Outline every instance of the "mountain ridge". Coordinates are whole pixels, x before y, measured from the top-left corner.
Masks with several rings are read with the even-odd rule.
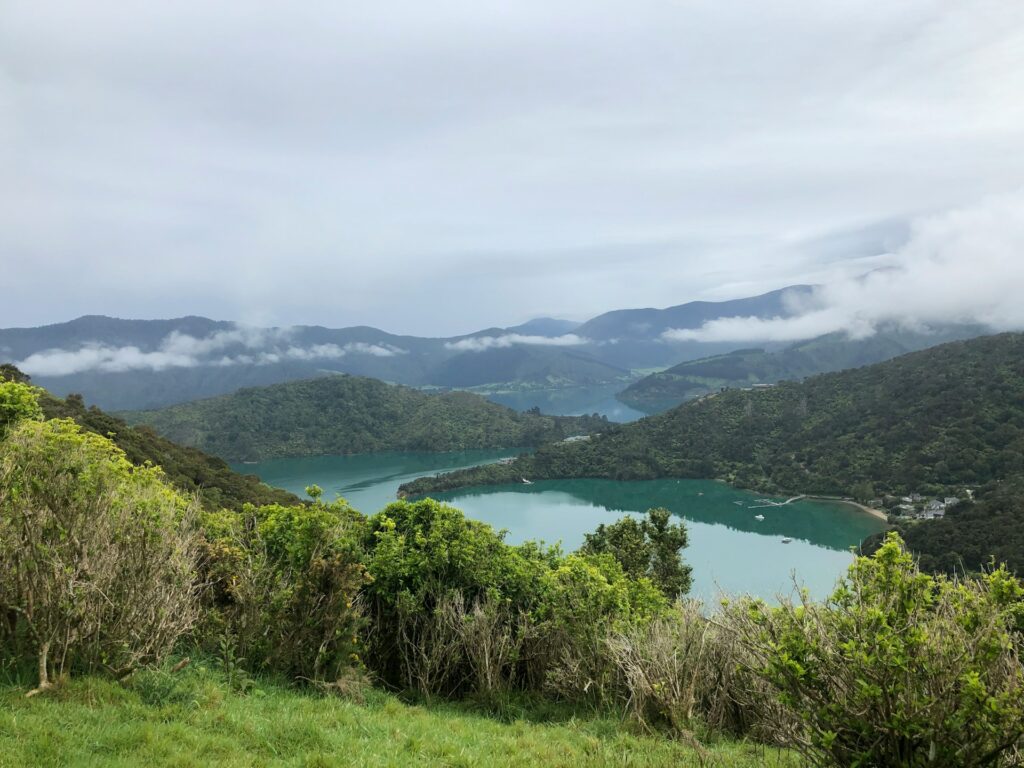
[[[494,328],[446,338],[393,334],[367,325],[336,329],[315,325],[257,328],[191,315],[176,319],[134,320],[88,314],[72,321],[31,328],[0,329],[0,360],[23,364],[37,381],[58,395],[80,393],[111,411],[147,409],[228,393],[246,386],[261,386],[333,373],[348,373],[419,387],[438,386],[456,388],[514,383],[552,387],[624,384],[622,372],[636,368],[668,366],[681,360],[736,348],[737,344],[669,343],[661,335],[668,324],[742,312],[779,313],[787,291],[807,289],[799,286],[725,302],[691,302],[664,309],[614,310],[583,323],[540,317],[509,328]],[[624,342],[611,332],[615,323],[638,313],[664,318],[643,333],[621,327]],[[496,373],[489,380],[485,372],[529,370],[527,379],[509,381]],[[494,362],[484,366],[472,357],[486,351]]]

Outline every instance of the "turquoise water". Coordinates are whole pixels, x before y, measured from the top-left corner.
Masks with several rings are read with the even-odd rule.
[[[276,459],[255,463],[236,463],[231,465],[233,469],[244,474],[257,474],[265,483],[282,488],[304,497],[306,487],[315,483],[323,489],[325,500],[341,495],[354,507],[367,514],[377,511],[396,499],[397,487],[416,478],[456,469],[474,466],[521,453],[516,449],[438,453],[413,452],[380,453],[345,456],[324,456]]]
[[[689,480],[620,481],[588,479],[540,481],[534,483],[460,490],[437,496],[463,510],[468,516],[507,530],[507,542],[518,543],[530,539],[561,543],[565,551],[579,547],[585,533],[627,514],[636,515],[658,505],[685,519],[691,541],[684,554],[694,570],[693,596],[709,601],[726,594],[749,593],[769,599],[792,590],[794,578],[817,598],[826,595],[853,558],[849,549],[885,526],[880,520],[847,505],[804,500],[781,506],[761,506],[765,497],[713,481]],[[362,512],[372,513],[394,500],[398,485],[414,478],[512,455],[516,451],[474,451],[442,454],[400,453],[271,460],[254,465],[234,465],[240,471],[259,474],[265,482],[302,494],[306,485],[321,485],[327,497],[341,495]]]

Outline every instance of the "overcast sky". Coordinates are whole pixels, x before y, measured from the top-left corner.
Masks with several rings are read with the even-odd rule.
[[[0,1],[0,326],[36,325],[94,312],[132,318],[202,315],[262,324],[376,325],[395,332],[444,335],[546,315],[583,319],[607,309],[743,296],[793,283],[842,281],[886,261],[872,257],[906,248],[909,231],[992,201],[1013,220],[1024,201],[1024,5],[1020,0],[806,0],[763,3],[748,0],[439,2],[63,2]],[[1024,262],[1024,253],[1002,243],[989,282]],[[956,258],[967,265],[974,243],[966,242]]]

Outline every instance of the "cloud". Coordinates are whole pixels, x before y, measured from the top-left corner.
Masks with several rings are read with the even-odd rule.
[[[482,336],[465,338],[455,342],[446,342],[445,347],[450,350],[474,352],[479,352],[494,348],[506,348],[515,345],[562,346],[576,346],[589,343],[589,340],[574,334],[567,334],[555,337],[515,334],[506,334],[499,336]]]
[[[807,253],[804,244],[1014,189],[1024,177],[1024,3],[1014,0],[869,2],[845,0],[635,2],[450,0],[440,3],[275,2],[8,0],[0,3],[0,326],[30,326],[96,313],[128,317],[216,316],[266,325],[373,325],[395,331],[447,337],[554,313],[581,320],[617,307],[669,306],[700,298],[736,298],[799,282],[821,282],[816,272],[831,259],[879,253],[858,237]]]
[[[344,350],[348,352],[363,354],[367,354],[379,357],[390,357],[401,354],[406,354],[408,351],[391,345],[384,345],[370,344],[362,342],[352,342],[345,345]]]
[[[176,354],[163,351],[145,352],[136,346],[114,347],[97,344],[88,344],[76,350],[51,349],[36,353],[16,363],[17,367],[33,376],[61,376],[93,370],[107,372],[119,372],[143,369],[158,371],[175,367],[190,367],[197,364],[195,358],[185,354]]]
[[[310,361],[342,358],[350,354],[363,354],[384,357],[406,354],[406,350],[390,345],[379,345],[362,342],[351,342],[341,346],[331,343],[311,345],[306,347],[291,344],[285,345],[292,333],[291,329],[262,329],[239,327],[232,330],[220,331],[205,337],[195,337],[175,331],[167,335],[154,350],[145,350],[133,345],[118,347],[92,342],[73,350],[50,349],[35,353],[18,362],[16,366],[33,376],[62,376],[91,371],[110,373],[138,370],[160,371],[170,368],[188,368],[201,366],[270,365],[288,361]],[[218,354],[230,349],[235,351],[229,354]]]
[[[908,241],[887,257],[885,265],[864,275],[819,286],[807,298],[792,297],[792,316],[768,318],[734,317],[713,320],[696,329],[671,329],[662,334],[669,341],[796,341],[843,330],[853,338],[865,338],[884,325],[895,325],[916,331],[951,323],[979,324],[997,330],[1024,330],[1024,190],[1013,194],[988,198],[976,205],[918,219],[913,224]]]

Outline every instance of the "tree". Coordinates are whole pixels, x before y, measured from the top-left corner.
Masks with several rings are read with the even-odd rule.
[[[866,480],[854,484],[851,489],[852,497],[861,503],[866,503],[875,498],[875,488],[872,482]]]
[[[646,520],[627,517],[609,525],[600,524],[594,533],[586,534],[584,543],[580,551],[584,554],[611,554],[618,561],[626,575],[634,579],[648,577],[668,598],[673,599],[689,592],[692,578],[692,568],[683,561],[681,551],[688,545],[688,535],[684,524],[671,524],[671,513],[662,507],[648,510]]]

